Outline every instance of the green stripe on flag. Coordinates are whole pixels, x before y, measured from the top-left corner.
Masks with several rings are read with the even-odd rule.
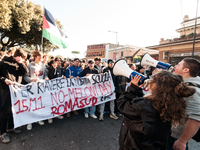
[[[64,41],[61,39],[51,34],[46,30],[48,29],[43,29],[43,31],[42,36],[49,40],[52,44],[56,45],[61,48],[67,48],[68,44],[66,41]]]

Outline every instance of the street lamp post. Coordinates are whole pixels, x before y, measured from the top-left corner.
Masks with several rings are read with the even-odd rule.
[[[117,36],[118,32],[112,31],[109,30],[108,32],[116,33],[116,40],[115,53],[115,61],[117,58]]]

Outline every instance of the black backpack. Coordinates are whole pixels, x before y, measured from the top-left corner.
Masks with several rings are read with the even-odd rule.
[[[199,129],[196,134],[191,138],[197,142],[200,142],[200,129]],[[200,88],[200,85],[198,84],[193,83],[189,82],[187,82],[188,84],[188,86],[194,86]]]

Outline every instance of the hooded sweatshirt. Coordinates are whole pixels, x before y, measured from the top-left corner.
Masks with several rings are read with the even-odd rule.
[[[46,68],[41,62],[38,64],[34,62],[32,62],[27,66],[29,71],[26,75],[25,74],[24,80],[29,83],[33,81],[33,79],[37,78],[40,79],[44,79],[48,77],[47,75],[47,71]]]

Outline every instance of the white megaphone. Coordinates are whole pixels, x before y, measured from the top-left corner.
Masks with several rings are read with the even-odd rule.
[[[145,53],[142,58],[140,64],[142,66],[152,66],[156,68],[167,70],[171,71],[172,72],[174,68],[174,67],[169,64],[164,63],[156,60],[151,57],[148,53]]]
[[[130,79],[131,79],[131,76],[133,76],[133,79],[135,75],[139,75],[141,78],[139,82],[139,84],[143,84],[144,82],[147,78],[148,77],[146,77],[141,74],[137,72],[132,70],[133,69],[130,69],[125,60],[126,59],[120,59],[116,61],[113,67],[113,72],[115,76],[124,76]]]

